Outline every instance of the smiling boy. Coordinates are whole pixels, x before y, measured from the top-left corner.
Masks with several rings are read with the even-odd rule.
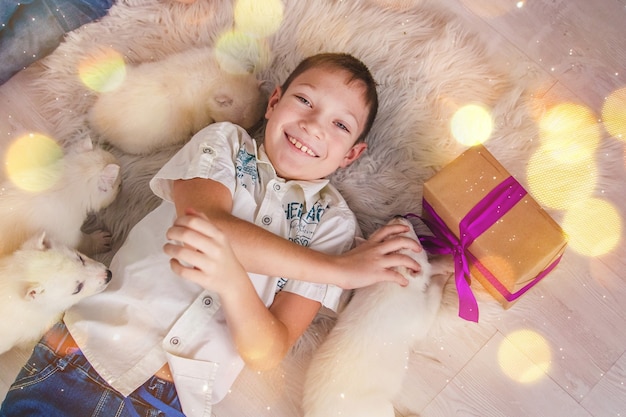
[[[195,135],[151,180],[151,189],[165,201],[136,225],[111,263],[114,278],[107,290],[68,310],[64,320],[44,337],[12,387],[0,411],[0,416],[38,415],[55,416],[136,416],[159,410],[170,416],[211,416],[211,405],[223,399],[244,365],[263,370],[277,365],[311,322],[322,306],[337,309],[341,287],[353,288],[384,280],[402,283],[404,278],[390,268],[398,265],[417,270],[420,265],[396,251],[403,248],[421,250],[414,240],[392,236],[406,231],[404,226],[383,227],[357,248],[351,249],[359,230],[354,214],[326,176],[356,160],[366,148],[364,141],[378,109],[375,84],[366,66],[348,54],[321,54],[305,59],[269,98],[264,142],[260,146],[241,128],[229,123],[212,124]]]

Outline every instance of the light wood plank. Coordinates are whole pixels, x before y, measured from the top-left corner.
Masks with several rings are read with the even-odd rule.
[[[626,85],[626,52],[623,47],[626,22],[626,11],[622,5],[613,0],[606,0],[599,2],[571,1],[554,1],[542,0],[521,2],[523,7],[510,7],[517,3],[509,0],[499,0],[487,2],[480,0],[462,0],[465,5],[475,13],[481,13],[488,5],[490,10],[496,9],[505,12],[500,14],[486,13],[485,22],[497,30],[497,32],[525,53],[535,62],[580,96],[596,110],[600,109],[605,97],[617,88]]]
[[[411,357],[403,385],[403,390],[395,402],[395,407],[404,415],[414,414],[421,410],[437,396],[454,377],[474,356],[495,333],[496,329],[490,320],[484,320],[479,323],[467,322],[456,316],[458,310],[456,305],[447,307],[446,319],[455,321],[447,328],[435,325],[429,337],[418,345]],[[495,301],[490,301],[499,312],[500,307],[495,305]]]
[[[510,416],[520,417],[553,416],[588,417],[592,416],[562,390],[547,374],[543,374],[539,370],[540,378],[533,383],[519,383],[508,378],[497,364],[499,349],[506,349],[514,355],[515,361],[532,369],[534,365],[526,355],[508,342],[502,334],[497,333],[472,360],[430,404],[420,413],[420,417],[447,417],[460,416],[493,417]]]
[[[606,291],[589,276],[589,260],[568,250],[561,266],[534,288],[509,311],[513,314],[508,314],[496,325],[504,336],[520,330],[529,330],[535,332],[546,340],[551,350],[552,359],[548,373],[565,391],[578,400],[582,399],[598,381],[601,377],[623,353],[626,346],[626,332],[623,332],[623,315],[617,312],[622,310],[616,302],[606,295]],[[517,347],[523,352],[532,352],[532,345],[525,345],[524,341],[520,341]]]
[[[623,416],[626,409],[626,354],[620,358],[610,370],[585,398],[581,403],[593,416]]]

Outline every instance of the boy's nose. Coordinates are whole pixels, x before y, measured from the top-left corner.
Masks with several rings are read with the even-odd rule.
[[[301,121],[301,127],[307,134],[316,138],[320,139],[322,135],[322,131],[321,126],[318,119],[314,117],[310,117]]]

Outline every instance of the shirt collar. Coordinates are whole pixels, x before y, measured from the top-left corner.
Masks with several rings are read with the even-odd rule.
[[[307,205],[308,205],[310,197],[318,195],[329,183],[329,179],[307,180],[286,180],[278,176],[267,155],[264,149],[264,145],[257,146],[257,161],[267,165],[271,170],[276,180],[288,186],[298,185],[303,191],[307,201]]]

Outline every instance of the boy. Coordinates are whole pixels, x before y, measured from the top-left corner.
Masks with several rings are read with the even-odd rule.
[[[348,54],[321,54],[305,59],[269,99],[263,145],[258,147],[243,129],[229,123],[214,124],[197,133],[156,175],[150,186],[165,202],[136,225],[110,265],[115,277],[108,289],[67,312],[64,320],[43,338],[6,398],[0,416],[36,415],[57,416],[136,416],[159,410],[169,416],[211,416],[210,406],[223,398],[244,365],[263,370],[277,365],[323,306],[336,309],[341,289],[327,283],[348,287],[363,286],[382,279],[402,282],[402,277],[389,268],[401,265],[417,270],[420,266],[409,257],[394,253],[401,248],[420,249],[414,241],[391,236],[405,231],[404,226],[382,228],[361,246],[349,251],[359,230],[353,212],[324,177],[356,160],[367,147],[363,140],[373,122],[377,107],[375,84],[366,66]]]

